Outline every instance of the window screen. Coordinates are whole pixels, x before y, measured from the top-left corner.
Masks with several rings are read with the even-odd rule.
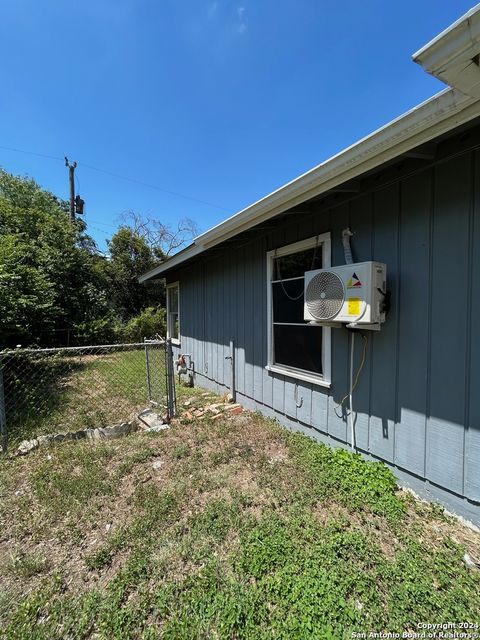
[[[279,365],[312,373],[318,375],[323,375],[323,355],[322,350],[323,336],[321,327],[308,325],[303,319],[304,309],[304,272],[323,267],[322,245],[312,248],[273,258],[271,287],[272,313],[273,328],[272,332],[273,348],[273,363]]]
[[[167,287],[167,329],[168,335],[171,339],[178,340],[180,336],[179,317],[179,286],[177,282],[176,284]]]

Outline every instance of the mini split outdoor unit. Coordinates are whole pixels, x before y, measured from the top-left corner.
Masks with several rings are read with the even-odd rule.
[[[358,263],[305,272],[305,281],[304,319],[313,323],[324,324],[330,326],[340,326],[344,324],[353,326],[358,325],[365,329],[380,329],[380,323],[385,322],[386,280],[386,264],[371,261]]]

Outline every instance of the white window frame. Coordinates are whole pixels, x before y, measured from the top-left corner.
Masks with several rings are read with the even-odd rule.
[[[318,245],[322,247],[322,268],[327,268],[331,266],[331,244],[330,233],[324,233],[305,240],[284,246],[271,251],[267,252],[267,329],[268,351],[268,363],[265,368],[269,371],[328,388],[331,386],[331,327],[323,327],[322,336],[322,368],[323,374],[321,375],[280,364],[274,363],[272,288],[272,280],[274,259],[313,248]]]
[[[179,281],[170,283],[166,287],[166,296],[167,318],[167,338],[171,338],[172,344],[180,345],[181,332],[180,317],[180,285]],[[178,320],[178,338],[172,338],[172,323],[170,314],[169,303],[169,290],[177,287],[178,312],[177,310]]]

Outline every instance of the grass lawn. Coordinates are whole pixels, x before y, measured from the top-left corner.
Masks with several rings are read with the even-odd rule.
[[[108,426],[135,418],[141,410],[149,406],[148,399],[145,352],[143,348],[124,351],[109,351],[75,352],[71,355],[61,351],[55,354],[22,354],[4,357],[4,374],[9,442],[13,448],[21,439],[29,439],[42,434]],[[163,347],[150,347],[151,377],[151,392],[154,400],[165,402],[166,390],[164,352]]]
[[[465,551],[475,560],[480,560],[480,535],[444,515],[440,508],[421,504],[396,489],[394,479],[382,464],[367,463],[345,451],[334,451],[303,436],[293,434],[255,414],[244,413],[230,418],[207,417],[177,420],[170,430],[155,434],[140,433],[117,441],[65,443],[19,459],[0,461],[0,636],[8,639],[47,640],[78,638],[131,639],[305,639],[350,638],[353,631],[418,631],[417,623],[480,622],[480,571],[464,564]],[[212,402],[200,396],[194,402]]]

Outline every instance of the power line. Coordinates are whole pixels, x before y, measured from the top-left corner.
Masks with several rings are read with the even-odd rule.
[[[110,223],[106,223],[102,221],[97,219],[91,218],[87,215],[85,218],[86,223],[87,221],[89,222],[91,221],[102,226],[105,226],[117,229],[119,225],[115,225]]]
[[[144,181],[126,176],[102,169],[86,163],[78,162],[78,165],[97,172],[126,181],[156,190],[172,196],[177,197],[208,206],[217,209],[230,212],[228,208],[191,196],[174,191],[168,190]],[[10,147],[0,145],[0,149],[40,157],[56,160],[63,162],[64,158],[46,154]]]
[[[103,230],[95,226],[88,224],[88,228],[96,231],[101,233],[106,236],[109,235],[109,232],[105,230]]]
[[[101,169],[79,161],[78,165],[113,177],[134,183],[154,189],[170,195],[183,198],[215,208],[224,210],[225,211],[230,211],[230,210],[222,206],[190,196],[156,186],[137,179],[121,175],[116,173]]]
[[[0,145],[0,149],[16,152],[24,154],[47,158],[60,161],[63,162],[64,160],[63,158],[46,154],[39,153],[31,151],[23,150],[16,148],[9,147],[3,146]]]

